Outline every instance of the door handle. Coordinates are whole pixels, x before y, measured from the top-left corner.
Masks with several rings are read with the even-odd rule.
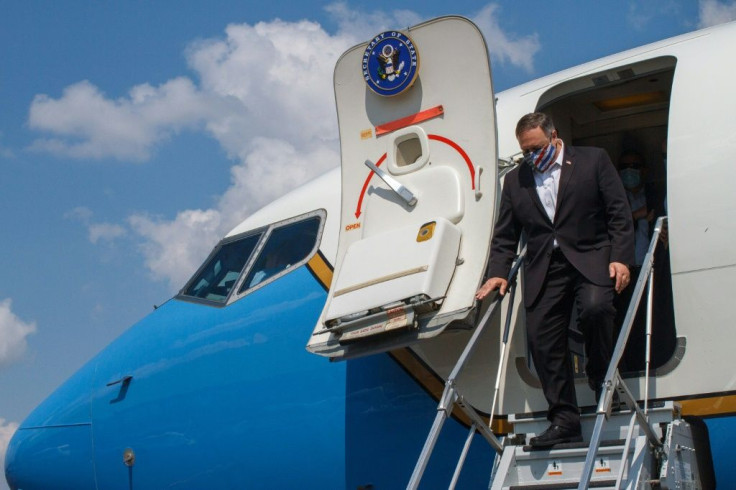
[[[106,386],[112,386],[118,384],[125,384],[129,383],[132,379],[133,377],[130,375],[125,375],[119,379],[108,383],[107,382]]]
[[[476,187],[475,196],[476,200],[479,200],[482,196],[483,194],[481,190],[481,176],[483,172],[483,167],[479,166],[478,169],[476,181]]]
[[[379,168],[369,160],[367,160],[363,163],[381,178],[395,193],[411,207],[415,206],[417,202],[417,199],[411,191],[388,174]]]

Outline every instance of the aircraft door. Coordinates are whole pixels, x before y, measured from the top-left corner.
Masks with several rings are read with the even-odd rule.
[[[345,53],[337,63],[334,80],[341,140],[342,188],[341,224],[335,273],[326,305],[308,345],[310,351],[333,358],[346,358],[392,349],[440,334],[451,321],[467,319],[475,304],[474,295],[483,276],[493,224],[497,171],[495,112],[487,48],[479,29],[467,19],[446,16],[402,31],[387,31]]]

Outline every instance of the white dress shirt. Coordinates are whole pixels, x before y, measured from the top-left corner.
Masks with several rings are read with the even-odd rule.
[[[542,204],[551,222],[554,222],[560,176],[564,152],[564,144],[561,142],[560,150],[555,161],[546,171],[542,172],[535,171],[533,172],[536,185],[536,190]],[[556,239],[553,247],[558,248]]]

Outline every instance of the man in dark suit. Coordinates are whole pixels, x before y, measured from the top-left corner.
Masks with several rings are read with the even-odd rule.
[[[508,287],[506,279],[522,233],[527,237],[527,254],[525,259],[524,292],[528,337],[531,354],[549,406],[547,414],[552,426],[530,441],[533,446],[546,447],[562,442],[582,441],[573,372],[568,347],[567,331],[571,318],[572,309],[575,304],[588,358],[586,370],[591,388],[600,390],[612,353],[612,340],[615,311],[613,304],[614,294],[623,291],[630,279],[628,264],[634,263],[634,235],[631,214],[624,189],[617,173],[605,151],[599,148],[566,146],[559,138],[551,118],[540,112],[525,115],[517,124],[516,135],[524,155],[524,163],[505,176],[497,222],[495,226],[486,281],[478,291],[477,298],[482,299],[497,288],[502,296]]]

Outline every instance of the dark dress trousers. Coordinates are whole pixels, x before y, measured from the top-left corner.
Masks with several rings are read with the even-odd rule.
[[[598,148],[565,146],[559,182],[554,222],[550,220],[538,196],[532,168],[524,163],[505,176],[486,277],[507,277],[522,231],[527,241],[523,287],[529,345],[534,363],[549,405],[548,418],[552,423],[573,429],[579,428],[579,417],[569,352],[567,332],[574,303],[577,308],[580,329],[584,336],[588,361],[586,371],[592,387],[602,382],[611,356],[613,324],[615,313],[613,306],[614,283],[609,274],[609,263],[618,262],[628,265],[634,263],[634,234],[631,213],[622,183],[606,152]],[[559,248],[554,248],[555,239]]]

